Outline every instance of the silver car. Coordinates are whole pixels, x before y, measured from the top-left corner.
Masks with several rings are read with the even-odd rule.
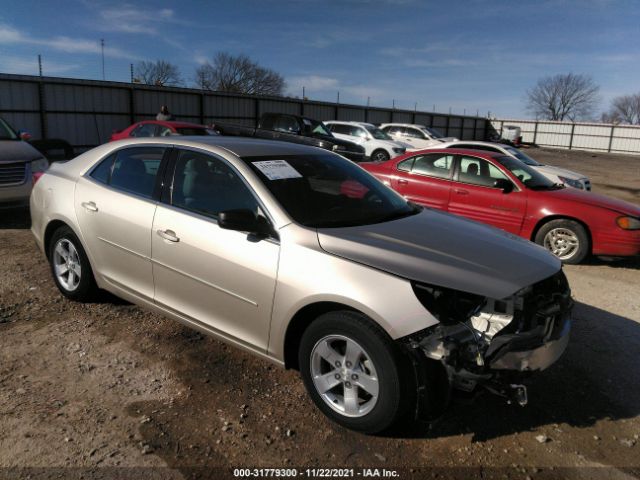
[[[34,187],[31,199],[33,234],[49,261],[55,282],[65,297],[84,302],[102,288],[287,368],[298,369],[313,401],[329,418],[352,429],[375,434],[405,421],[433,416],[443,409],[452,388],[470,391],[485,387],[525,404],[526,392],[519,379],[530,372],[545,369],[560,357],[568,341],[571,305],[570,292],[559,261],[541,247],[487,226],[411,204],[353,163],[331,152],[301,145],[235,137],[175,137],[114,142],[96,148],[68,162],[53,165]]]

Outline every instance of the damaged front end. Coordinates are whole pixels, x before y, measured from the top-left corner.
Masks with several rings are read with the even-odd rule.
[[[414,292],[425,308],[439,320],[439,324],[405,337],[400,341],[410,348],[415,358],[429,359],[440,362],[444,367],[451,387],[465,392],[473,392],[479,387],[484,387],[522,405],[526,403],[526,388],[518,383],[530,372],[544,370],[556,361],[563,353],[568,343],[572,302],[570,289],[564,273],[560,270],[552,276],[522,289],[508,298],[494,299],[449,289],[413,282]]]

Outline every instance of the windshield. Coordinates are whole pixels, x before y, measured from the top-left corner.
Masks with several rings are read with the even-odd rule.
[[[13,130],[4,120],[0,118],[0,140],[18,140],[20,139]]]
[[[383,131],[376,127],[372,126],[366,126],[367,131],[372,135],[374,139],[385,140],[393,140],[390,136]]]
[[[444,138],[444,136],[441,132],[436,129],[428,127],[425,127],[422,129],[429,133],[432,137],[437,138]]]
[[[517,177],[527,188],[534,189],[543,189],[562,188],[562,186],[555,183],[532,168],[519,160],[508,156],[495,157],[497,161]]]
[[[305,119],[305,123],[309,122],[311,125],[311,131],[316,134],[319,134],[328,136],[333,137],[332,133],[331,133],[323,123],[318,121],[309,119]]]
[[[331,154],[316,154],[312,155],[265,157],[244,157],[243,159],[254,171],[282,206],[297,223],[312,228],[358,226],[388,221],[417,213],[421,209],[409,204],[406,200],[351,162]]]
[[[541,164],[518,149],[510,146],[507,146],[503,148],[510,154],[517,158],[522,162],[530,166],[541,166]]]

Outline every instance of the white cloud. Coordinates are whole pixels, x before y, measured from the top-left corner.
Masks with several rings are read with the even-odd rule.
[[[100,30],[140,34],[158,35],[163,23],[175,21],[173,10],[167,8],[156,11],[152,9],[146,10],[136,8],[132,6],[126,5],[120,7],[104,9],[99,12],[102,22],[98,27]]]
[[[315,75],[310,75],[306,76],[296,76],[292,77],[287,80],[290,88],[294,91],[301,90],[303,86],[309,91],[317,90],[315,91],[336,90],[339,84],[338,80],[334,78]]]
[[[93,40],[60,36],[47,38],[43,37],[34,37],[19,31],[12,27],[4,24],[0,24],[0,43],[9,44],[34,45],[67,53],[82,53],[97,54],[101,53],[101,46],[98,40]],[[138,59],[139,58],[134,55],[114,47],[106,46],[104,50],[105,56],[116,58]]]

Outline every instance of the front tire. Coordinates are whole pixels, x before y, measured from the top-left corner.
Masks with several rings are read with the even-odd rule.
[[[98,290],[88,258],[78,238],[68,226],[62,226],[54,232],[49,243],[49,261],[55,284],[64,296],[75,301],[84,302],[92,300],[95,296]]]
[[[302,377],[309,394],[318,408],[333,421],[348,428],[365,433],[380,433],[399,423],[410,412],[415,411],[416,389],[410,363],[397,346],[382,329],[360,313],[344,311],[326,313],[317,318],[302,335],[299,351],[299,364]]]
[[[382,162],[386,161],[390,159],[390,155],[387,151],[382,149],[379,149],[374,151],[371,155],[370,160],[374,162]]]
[[[536,234],[535,239],[536,243],[543,246],[553,254],[565,264],[578,264],[584,260],[590,251],[590,246],[589,237],[584,227],[579,223],[575,221],[566,219],[556,219],[548,222],[541,227]]]

